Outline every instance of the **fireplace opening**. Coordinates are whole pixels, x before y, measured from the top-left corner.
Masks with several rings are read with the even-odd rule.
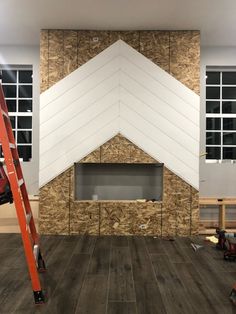
[[[163,192],[163,164],[159,163],[153,164],[148,164],[140,163],[136,164],[120,163],[75,163],[75,200],[135,200],[139,199],[156,200],[161,201]]]

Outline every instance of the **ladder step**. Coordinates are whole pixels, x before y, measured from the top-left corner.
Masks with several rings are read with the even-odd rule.
[[[30,213],[28,214],[26,214],[26,220],[28,226],[32,217],[32,214]]]
[[[8,114],[3,110],[1,110],[3,116],[4,116],[8,118],[9,118]]]
[[[18,185],[19,187],[23,185],[24,184],[24,180],[22,179],[21,178],[18,182]]]
[[[34,245],[33,250],[34,258],[35,256],[35,261],[38,262],[39,250],[39,245]]]
[[[12,143],[9,143],[10,148],[15,149],[16,147],[16,145]]]

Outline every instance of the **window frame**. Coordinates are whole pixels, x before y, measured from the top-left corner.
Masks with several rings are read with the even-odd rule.
[[[223,123],[223,119],[228,118],[236,118],[236,113],[223,113],[223,105],[222,107],[223,102],[232,101],[236,103],[236,99],[223,99],[222,95],[222,91],[224,87],[236,87],[236,83],[231,85],[227,84],[223,84],[222,76],[224,72],[236,72],[236,67],[224,68],[226,67],[206,67],[205,78],[207,80],[207,72],[220,72],[220,80],[219,84],[207,84],[207,82],[205,79],[205,124],[206,122],[205,129],[205,147],[207,152],[207,147],[220,147],[220,159],[211,159],[207,158],[207,153],[206,155],[205,162],[210,163],[235,162],[236,158],[234,159],[223,159],[223,149],[226,147],[235,147],[236,149],[236,144],[228,145],[223,143],[223,139],[224,133],[236,133],[236,129],[234,130],[228,130],[224,129]],[[216,133],[220,133],[220,144],[207,144],[207,132]],[[220,130],[214,129],[207,129],[207,118],[220,118]],[[207,87],[220,87],[220,98],[207,98]],[[220,109],[219,113],[207,113],[207,102],[213,102],[215,101],[220,103]]]
[[[0,64],[0,71],[16,71],[16,82],[14,83],[5,83],[1,81],[1,85],[4,86],[16,86],[16,97],[5,97],[6,101],[9,100],[15,100],[16,102],[16,106],[15,111],[9,111],[9,117],[15,117],[15,125],[14,129],[12,126],[13,133],[14,132],[16,144],[21,147],[26,146],[31,147],[31,153],[29,159],[30,160],[25,160],[22,158],[19,159],[24,162],[28,162],[32,161],[33,157],[33,87],[34,83],[33,78],[33,65],[8,65]],[[31,133],[31,142],[29,143],[24,143],[18,142],[18,132],[22,132],[20,131],[30,131]],[[19,86],[32,86],[32,97],[22,98],[24,97],[19,97]],[[20,72],[22,71],[32,71],[32,82],[28,83],[20,83],[19,76],[20,78]],[[31,128],[22,128],[22,129],[18,127],[18,118],[21,117],[31,117]],[[31,101],[32,105],[31,107],[31,111],[24,111],[26,112],[19,111],[19,101],[21,100],[27,100]],[[0,156],[0,160],[4,160],[5,159]]]

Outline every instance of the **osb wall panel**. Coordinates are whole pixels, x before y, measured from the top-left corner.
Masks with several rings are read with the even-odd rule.
[[[161,234],[161,215],[162,209],[160,203],[154,203],[150,202],[140,203],[122,202],[118,203],[112,202],[100,203],[100,234],[107,235],[134,235],[152,235]]]
[[[41,92],[43,92],[48,89],[49,86],[48,77],[49,72],[48,69],[49,62],[48,57],[48,50],[49,42],[48,44],[49,37],[48,33],[50,32],[47,30],[42,30],[40,36],[40,77],[41,81],[40,82],[41,88]]]
[[[173,76],[195,92],[199,94],[200,86],[200,36],[199,31],[175,31],[170,33],[170,72]]]
[[[119,39],[121,39],[172,75],[194,91],[199,93],[200,57],[200,35],[199,31],[112,31],[68,30],[41,30],[40,53],[41,92],[42,92],[101,52]]]
[[[49,35],[48,33],[49,38],[48,43],[48,68],[49,74],[48,72],[49,87],[53,85],[64,77],[64,32],[59,30],[49,30]]]
[[[132,47],[138,51],[140,51],[140,32],[138,31],[111,31],[110,34],[110,44],[112,44],[115,42],[120,39],[122,40]]]
[[[100,204],[100,211],[101,215],[100,226],[100,234],[109,235],[109,234],[116,235],[116,234],[123,235],[127,235],[132,234],[131,231],[131,218],[132,204],[127,202],[118,203],[112,202],[105,202]]]
[[[147,31],[141,31],[140,34],[140,52],[145,56],[151,60],[153,62],[168,72],[169,72],[170,64],[169,66],[170,60],[170,32],[164,31],[155,31],[157,32],[151,31],[153,32]]]
[[[63,73],[63,77],[66,76],[78,68],[78,64],[77,41],[77,31],[64,31],[63,35],[64,37],[64,43],[63,41],[64,47],[64,54],[63,67],[64,65]]]
[[[92,58],[105,49],[110,46],[110,32],[108,31],[91,31],[88,33],[90,40],[90,53],[89,57]]]
[[[198,191],[192,187],[190,187],[191,191],[191,230],[190,230],[192,235],[198,234],[199,232],[199,191]]]
[[[69,218],[70,204],[69,200],[70,192],[70,186],[71,168],[57,177],[40,189],[39,217],[39,232],[42,234],[69,234]]]
[[[85,63],[90,60],[90,36],[88,36],[88,31],[77,31],[77,60],[78,62],[77,67],[79,67]]]
[[[159,162],[143,151],[138,147],[136,145],[132,144],[130,148],[130,154],[132,161],[130,162],[135,163],[155,163]]]
[[[146,202],[148,203],[140,203],[134,204],[133,209],[131,213],[131,234],[142,235],[161,235],[162,233],[162,204],[158,203]]]
[[[127,139],[120,134],[118,134],[110,140],[100,147],[100,158],[101,156],[100,162],[105,163],[156,163],[157,161],[143,151]]]
[[[69,209],[70,213],[69,226],[69,234],[82,234],[97,235],[99,234],[100,214],[100,210],[99,203],[90,201],[86,202],[78,202],[74,201],[75,197],[74,184],[74,167],[71,167],[70,176],[70,184],[69,205],[70,203]],[[81,162],[100,162],[100,148],[93,152],[84,158]]]
[[[70,230],[70,234],[83,234],[98,235],[99,233],[99,203],[95,202],[73,202],[72,200],[70,207],[70,224],[69,228]]]
[[[191,213],[190,200],[191,202],[190,186],[186,183],[180,178],[174,174],[165,167],[164,170],[163,184],[164,190],[163,209],[163,213],[164,213],[162,222],[163,230],[162,228],[163,235],[189,235],[191,227],[190,224],[191,218]]]
[[[48,233],[106,235],[132,235],[130,234],[142,235],[185,236],[198,233],[199,214],[198,205],[198,192],[180,178],[164,167],[163,176],[163,202],[140,202],[120,201],[122,202],[110,201],[99,202],[87,201],[80,202],[74,200],[74,166],[65,172],[65,173],[53,180],[42,188],[40,192],[40,213],[39,224],[41,233]],[[158,162],[120,134],[118,134],[103,145],[80,161],[84,163],[89,162],[103,163],[110,162],[116,162],[135,163],[139,162],[148,163],[156,163]],[[55,224],[54,217],[57,219]]]
[[[102,144],[101,151],[101,162],[104,163],[130,163],[131,161],[131,147],[133,144],[128,140],[119,134],[113,138],[103,145]]]

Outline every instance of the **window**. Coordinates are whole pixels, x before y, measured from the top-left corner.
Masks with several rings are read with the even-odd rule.
[[[19,153],[19,157],[23,159],[23,161],[30,161],[32,157],[32,117],[33,103],[32,99],[33,95],[33,77],[32,66],[1,66],[2,74],[2,85],[5,96],[6,101],[12,126]],[[1,150],[1,158],[3,156]]]
[[[223,70],[219,69],[207,68],[206,75],[206,154],[207,152],[206,159],[209,161],[236,160],[236,70],[228,69]]]

